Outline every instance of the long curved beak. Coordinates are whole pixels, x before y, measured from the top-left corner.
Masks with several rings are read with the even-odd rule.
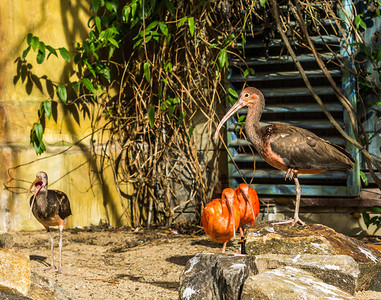
[[[34,202],[37,194],[40,189],[41,189],[42,185],[39,185],[41,186],[35,188],[34,194],[32,202],[30,206],[29,217],[29,221],[31,218],[31,214]],[[26,200],[28,200],[30,193],[30,192],[32,188],[38,182],[43,180],[39,177],[37,177],[31,185],[29,189],[28,190],[27,196]]]
[[[235,220],[233,208],[234,202],[234,198],[226,197],[226,204],[230,214],[232,218],[233,228],[233,238],[235,238],[235,230],[236,232],[235,224]]]
[[[255,221],[256,217],[255,218],[254,210],[252,206],[252,204],[250,200],[248,195],[246,195],[246,194],[243,190],[242,193],[245,200],[249,205],[252,211],[253,220]]]
[[[220,130],[226,121],[240,109],[247,105],[246,104],[240,97],[237,101],[224,116],[221,120],[217,127],[214,137],[214,140],[217,141],[218,139],[218,134]]]

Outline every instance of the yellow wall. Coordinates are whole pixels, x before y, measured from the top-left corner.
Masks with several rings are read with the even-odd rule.
[[[72,51],[73,41],[82,41],[86,36],[91,1],[26,0],[0,1],[0,167],[0,230],[34,230],[43,227],[33,218],[28,221],[29,202],[26,198],[26,192],[38,171],[43,170],[49,175],[49,188],[61,190],[68,194],[74,215],[69,218],[68,227],[96,224],[102,219],[116,225],[129,224],[114,184],[113,175],[109,167],[100,175],[100,162],[89,149],[90,137],[82,139],[92,133],[92,121],[98,113],[98,107],[89,106],[90,117],[83,117],[83,113],[73,106],[65,106],[56,101],[57,119],[51,118],[47,123],[44,139],[48,152],[38,157],[29,143],[29,134],[33,123],[38,120],[37,112],[41,102],[49,99],[46,81],[40,78],[41,90],[30,82],[46,74],[55,84],[63,84],[75,79],[72,65],[53,56],[41,65],[36,64],[35,53],[31,50],[27,58],[29,66],[15,62],[27,46],[25,38],[29,32],[39,37],[41,41],[56,48],[63,46]],[[131,187],[125,187],[124,191],[131,194]],[[27,67],[30,72],[28,76],[22,66]],[[95,140],[101,145],[100,137],[96,135]],[[124,207],[128,210],[128,206],[125,202]],[[103,124],[101,120],[96,126]],[[69,145],[74,145],[68,150]]]

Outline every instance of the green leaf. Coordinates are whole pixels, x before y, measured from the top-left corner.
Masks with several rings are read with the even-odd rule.
[[[92,6],[91,6],[93,11],[95,12],[93,13],[97,13],[97,12],[99,8],[100,2],[100,0],[92,0]]]
[[[238,97],[239,97],[237,92],[233,89],[232,88],[228,88],[228,90],[229,94],[233,96],[234,98],[238,99]]]
[[[81,81],[84,85],[91,93],[95,95],[96,93],[96,91],[91,81],[87,78],[82,78]]]
[[[32,48],[35,52],[38,48],[39,46],[39,38],[35,36],[33,36],[31,42]]]
[[[27,44],[30,45],[31,45],[33,35],[31,34],[33,33],[28,33],[27,38]]]
[[[228,67],[229,65],[228,57],[227,53],[227,49],[225,48],[223,49],[221,49],[218,57],[219,64],[221,68]]]
[[[114,10],[114,6],[112,2],[108,1],[106,3],[105,1],[105,6],[108,11],[112,12]]]
[[[79,83],[80,82],[76,81],[71,83],[72,87],[75,92],[78,98],[79,94]]]
[[[48,45],[46,45],[46,50],[47,48],[50,53],[51,54],[56,55],[54,56],[58,57],[56,50],[52,47]]]
[[[153,106],[149,106],[148,111],[149,126],[152,128],[154,127],[155,117],[155,108]]]
[[[185,119],[186,114],[184,111],[180,116],[177,123],[177,127],[181,127],[179,126],[183,123],[184,117]]]
[[[262,7],[264,7],[267,1],[268,0],[260,0],[260,3]]]
[[[369,214],[370,213],[366,212],[366,210],[362,210],[362,214],[364,222],[367,227],[368,228],[370,224],[369,220],[370,218],[369,219]]]
[[[122,11],[123,20],[124,22],[128,22],[129,20],[130,13],[131,11],[131,7],[129,5],[125,5]]]
[[[368,186],[368,179],[365,173],[361,171],[360,172],[360,177],[365,186]]]
[[[361,26],[365,31],[367,28],[366,23],[362,20],[363,14],[360,14],[356,16],[354,20],[356,29],[357,29]]]
[[[182,26],[184,23],[188,18],[186,17],[184,17],[178,22],[177,27],[178,27]]]
[[[38,64],[40,64],[44,61],[45,57],[45,48],[42,49],[44,50],[38,49],[38,51],[36,59]]]
[[[164,70],[167,71],[172,72],[173,67],[171,62],[167,62],[164,66]]]
[[[176,108],[176,105],[170,105],[168,111],[168,115],[169,119],[172,119],[173,114]]]
[[[43,128],[42,124],[38,123],[34,123],[34,130],[37,138],[39,142],[42,142],[43,136],[44,131]]]
[[[70,54],[66,48],[62,47],[58,49],[62,57],[68,62],[70,62],[70,58],[71,58]]]
[[[159,27],[162,33],[167,37],[168,37],[168,28],[166,24],[167,23],[161,22],[159,22]]]
[[[242,76],[247,77],[249,75],[249,71],[247,68],[244,72],[244,75]]]
[[[43,105],[46,116],[47,114],[47,116],[49,120],[52,114],[52,111],[51,102],[48,100],[47,100],[43,102]]]
[[[144,63],[144,71],[145,77],[148,83],[150,80],[150,67],[151,65],[149,61],[148,61]]]
[[[193,135],[195,127],[193,126],[191,126],[188,131],[188,139],[190,139]]]
[[[95,22],[97,29],[100,34],[101,31],[101,20],[97,15],[95,18]]]
[[[188,24],[190,33],[193,38],[195,28],[194,21],[194,17],[189,17],[188,20]]]
[[[25,58],[29,52],[31,48],[31,46],[28,46],[28,48],[24,50],[22,54],[22,58]]]
[[[117,48],[119,48],[119,44],[117,43],[115,39],[111,38],[108,39],[108,40],[111,44]]]
[[[159,22],[156,20],[152,22],[145,28],[145,33],[146,35],[149,31],[157,26]]]
[[[57,87],[57,94],[61,101],[65,103],[67,102],[67,91],[65,86],[62,85]]]
[[[371,211],[377,213],[381,213],[381,207],[372,207],[368,209]]]

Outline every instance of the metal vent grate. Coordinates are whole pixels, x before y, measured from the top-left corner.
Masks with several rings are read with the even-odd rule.
[[[232,68],[228,79],[231,87],[239,93],[244,86],[253,86],[261,90],[267,102],[261,120],[262,126],[275,123],[284,123],[308,129],[319,136],[345,148],[346,142],[329,121],[306,87],[290,56],[288,56],[281,39],[274,39],[266,45],[262,42],[263,37],[259,34],[252,38],[247,38],[245,47],[246,63],[232,58]],[[236,186],[243,181],[243,178],[255,188],[260,195],[295,195],[295,187],[293,181],[284,181],[285,173],[270,166],[256,153],[254,148],[246,141],[242,130],[236,128],[236,119],[231,118],[227,124],[228,149],[233,159],[229,158],[229,186]],[[300,175],[304,196],[358,196],[360,187],[358,181],[351,172],[341,171],[328,171],[323,173],[312,175]],[[318,66],[313,55],[301,47],[294,46],[297,54],[315,91],[323,100],[327,108],[343,128],[347,130],[344,110],[337,98],[331,86]],[[328,35],[321,37],[313,37],[314,43],[319,44],[320,55],[325,62],[330,73],[340,88],[345,82],[342,71],[335,63],[336,56],[332,55],[322,41],[322,39],[330,44],[330,48],[338,50],[336,55],[340,54],[339,37],[332,35]],[[242,70],[246,69],[246,64],[255,71],[255,74],[246,78],[242,76]],[[239,115],[246,114],[246,110],[242,109]]]

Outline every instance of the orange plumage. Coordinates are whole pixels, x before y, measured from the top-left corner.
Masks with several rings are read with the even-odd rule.
[[[259,202],[257,194],[255,190],[244,183],[243,183],[233,190],[235,194],[238,202],[240,213],[240,224],[249,224],[253,225],[259,213]],[[241,226],[240,231],[241,237],[243,237],[243,231]]]
[[[208,203],[204,209],[202,216],[202,222],[204,231],[208,234],[211,240],[220,243],[224,243],[222,250],[222,253],[225,253],[226,244],[231,238],[235,237],[235,233],[239,226],[240,220],[240,213],[238,203],[235,197],[233,189],[229,188],[224,189],[222,194],[221,199],[215,199]]]

